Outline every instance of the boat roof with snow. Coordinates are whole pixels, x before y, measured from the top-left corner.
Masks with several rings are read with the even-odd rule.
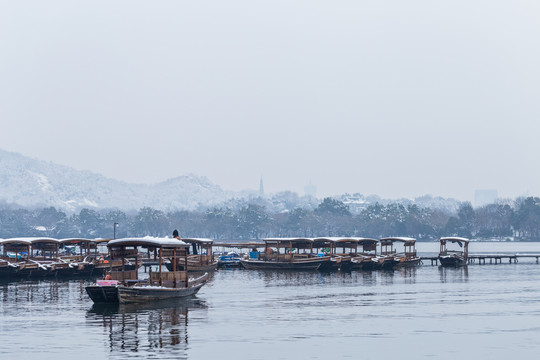
[[[110,248],[116,247],[137,246],[153,248],[184,248],[190,245],[178,239],[170,238],[142,237],[144,238],[125,238],[110,240],[107,245]]]
[[[58,241],[62,244],[67,245],[77,245],[87,243],[85,244],[92,243],[96,243],[96,240],[92,239],[80,238],[64,238],[66,239],[61,239]]]
[[[44,237],[22,237],[18,238],[11,238],[4,240],[4,243],[28,243],[32,244],[43,243],[48,243],[59,244],[59,240],[54,238]]]
[[[208,238],[183,238],[180,240],[186,243],[191,243],[208,244],[212,244],[213,242],[213,240]],[[176,240],[178,240],[177,238]]]
[[[381,245],[388,245],[394,242],[403,242],[405,246],[410,246],[415,244],[416,240],[416,239],[408,237],[386,237],[388,238],[384,238],[380,239]]]
[[[440,240],[441,243],[445,242],[460,243],[458,242],[465,243],[469,243],[470,240],[466,238],[460,237],[444,237],[440,238]]]
[[[0,245],[11,244],[27,245],[31,245],[31,243],[29,239],[27,238],[9,238],[7,239],[2,239],[4,240],[0,241]]]

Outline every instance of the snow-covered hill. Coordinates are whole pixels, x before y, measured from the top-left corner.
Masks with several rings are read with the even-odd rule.
[[[26,207],[43,206],[53,206],[68,211],[75,211],[82,208],[115,208],[124,210],[139,209],[146,206],[164,210],[172,210],[179,209],[192,210],[200,206],[211,206],[225,201],[235,195],[221,189],[206,178],[193,175],[182,176],[152,185],[132,184],[108,178],[97,174],[26,157],[19,154],[0,150],[0,201]]]

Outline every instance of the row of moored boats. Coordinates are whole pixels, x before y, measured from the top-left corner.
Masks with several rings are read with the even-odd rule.
[[[399,267],[410,267],[419,265],[421,260],[416,251],[416,239],[408,237],[390,237],[379,239],[352,237],[323,237],[319,238],[274,238],[266,239],[261,243],[244,244],[243,246],[250,246],[249,254],[232,256],[231,253],[225,254],[219,258],[222,267],[240,266],[246,269],[293,270],[345,271],[364,270],[393,269]],[[442,266],[459,266],[467,263],[468,251],[468,239],[457,237],[442,237],[440,241],[441,246],[438,258]],[[456,244],[461,247],[457,250],[449,250],[446,244]]]
[[[17,238],[0,240],[2,255],[0,262],[0,278],[31,278],[52,276],[61,277],[73,277],[83,275],[96,275],[102,278],[85,290],[95,303],[114,303],[151,302],[164,299],[179,298],[195,295],[208,279],[208,272],[216,269],[219,264],[223,267],[240,266],[246,269],[267,270],[299,270],[340,271],[389,269],[419,265],[420,259],[415,249],[416,240],[408,237],[391,237],[378,240],[365,238],[271,238],[259,243],[248,243],[233,247],[247,247],[250,251],[244,255],[224,254],[216,259],[213,252],[214,242],[210,239],[181,239],[173,233],[173,238],[155,238],[151,237],[115,239],[91,239]],[[466,264],[468,239],[451,237],[440,239],[441,249],[439,259],[442,266],[457,266]],[[446,250],[449,243],[459,244],[464,250]],[[149,267],[149,272],[144,274],[139,271],[140,266]],[[102,248],[106,246],[106,253]]]

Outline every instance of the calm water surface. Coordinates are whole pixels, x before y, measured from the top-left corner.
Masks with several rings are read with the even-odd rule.
[[[426,264],[417,268],[390,272],[361,272],[330,274],[244,271],[238,270],[218,271],[196,297],[187,301],[153,304],[146,306],[94,306],[83,289],[93,280],[60,281],[51,280],[0,282],[0,359],[233,359],[317,359],[340,358],[385,359],[398,356],[404,359],[433,358],[441,359],[468,358],[533,358],[540,352],[540,266],[532,259],[513,264],[473,265],[458,269],[444,269]],[[540,252],[540,243],[512,244],[504,243],[471,244],[471,252]],[[418,244],[419,250],[424,253],[438,252],[438,244]]]

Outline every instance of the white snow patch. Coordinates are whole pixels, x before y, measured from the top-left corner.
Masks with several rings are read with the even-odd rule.
[[[30,174],[33,175],[41,189],[44,192],[51,190],[52,188],[51,184],[49,183],[48,179],[45,175],[29,171]]]

